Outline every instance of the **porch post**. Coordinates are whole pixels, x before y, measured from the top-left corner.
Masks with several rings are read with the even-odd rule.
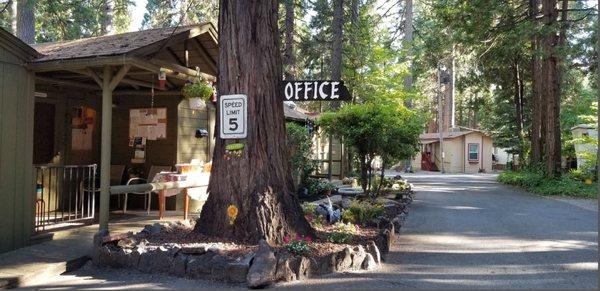
[[[107,232],[108,230],[110,191],[109,193],[110,181],[111,147],[112,112],[112,88],[110,88],[110,83],[112,78],[112,74],[110,66],[105,66],[104,68],[102,82],[102,114],[101,145],[100,178],[100,199],[99,222],[99,228],[100,232]]]

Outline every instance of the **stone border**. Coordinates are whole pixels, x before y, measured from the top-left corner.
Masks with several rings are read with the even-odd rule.
[[[181,277],[229,282],[230,283],[246,283],[251,288],[261,288],[276,282],[286,282],[304,279],[336,272],[341,272],[351,270],[376,270],[384,260],[395,238],[396,231],[401,228],[408,213],[408,203],[399,203],[400,207],[387,213],[395,215],[393,219],[381,219],[376,222],[379,233],[375,240],[364,245],[346,246],[343,250],[319,257],[294,256],[285,251],[278,251],[267,244],[264,240],[259,243],[259,247],[257,251],[236,259],[227,256],[224,251],[214,246],[206,247],[184,248],[176,244],[168,244],[158,247],[135,244],[131,247],[126,247],[131,241],[132,233],[109,236],[95,236],[92,260],[95,265],[116,268],[132,268],[144,273],[161,273]],[[162,225],[157,224],[147,227],[141,232],[151,232],[160,231]]]

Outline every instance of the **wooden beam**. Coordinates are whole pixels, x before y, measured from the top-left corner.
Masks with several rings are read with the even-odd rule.
[[[115,76],[111,79],[109,86],[110,91],[113,91],[119,83],[124,77],[127,73],[131,66],[130,64],[125,64],[127,65],[122,66]],[[105,88],[102,89],[105,90]]]
[[[150,96],[150,92],[149,91],[127,90],[116,90],[112,93],[116,96],[125,96],[123,95],[132,96]],[[155,92],[155,96],[181,96],[181,91],[177,90],[168,90],[166,91],[157,91]]]
[[[169,54],[173,59],[174,60],[181,65],[185,65],[184,63],[174,51],[169,47],[166,48],[166,49]]]
[[[58,79],[49,77],[45,77],[41,76],[37,75],[39,76],[36,76],[36,80],[37,80],[49,83],[62,85],[67,86],[84,89],[91,90],[98,90],[101,88],[100,87],[93,85],[85,83],[78,82],[65,80]]]
[[[86,68],[85,71],[88,75],[89,76],[100,86],[102,86],[102,81],[100,77],[91,69],[90,68]]]
[[[195,37],[193,42],[202,56],[207,60],[206,62],[213,71],[214,73],[218,73],[218,69],[215,61],[210,54],[197,38],[196,39]]]
[[[118,80],[117,78],[112,76],[112,71],[109,65],[103,68],[103,79],[102,94],[101,145],[100,182],[100,197],[99,220],[99,231],[103,234],[107,234],[108,230],[110,195],[110,174],[111,154],[112,108],[113,90],[111,89],[113,81]],[[130,68],[125,66],[118,73],[126,72]]]
[[[153,59],[148,62],[167,70],[167,74],[174,75],[178,75],[180,74],[189,76],[193,78],[200,76],[205,79],[209,81],[216,82],[216,77],[202,72],[198,76],[198,72],[189,68],[175,64],[169,63],[165,61],[157,59]]]

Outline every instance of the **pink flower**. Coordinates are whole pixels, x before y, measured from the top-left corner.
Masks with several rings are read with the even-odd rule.
[[[287,235],[283,238],[283,242],[287,244],[288,243],[292,240],[291,239],[289,235]]]
[[[296,234],[296,240],[300,241],[301,239],[302,241],[302,236],[300,234]]]
[[[312,238],[310,236],[306,236],[305,239],[306,242],[308,243],[312,243]]]

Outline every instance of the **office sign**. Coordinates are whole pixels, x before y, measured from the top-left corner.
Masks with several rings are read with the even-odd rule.
[[[343,81],[338,81],[318,80],[314,81],[308,80],[301,80],[297,81],[282,81],[280,84],[280,94],[284,101],[351,101],[351,96],[348,90],[344,85]]]
[[[220,138],[225,139],[242,139],[247,137],[247,95],[237,94],[235,95],[223,95],[219,97],[220,130]]]

